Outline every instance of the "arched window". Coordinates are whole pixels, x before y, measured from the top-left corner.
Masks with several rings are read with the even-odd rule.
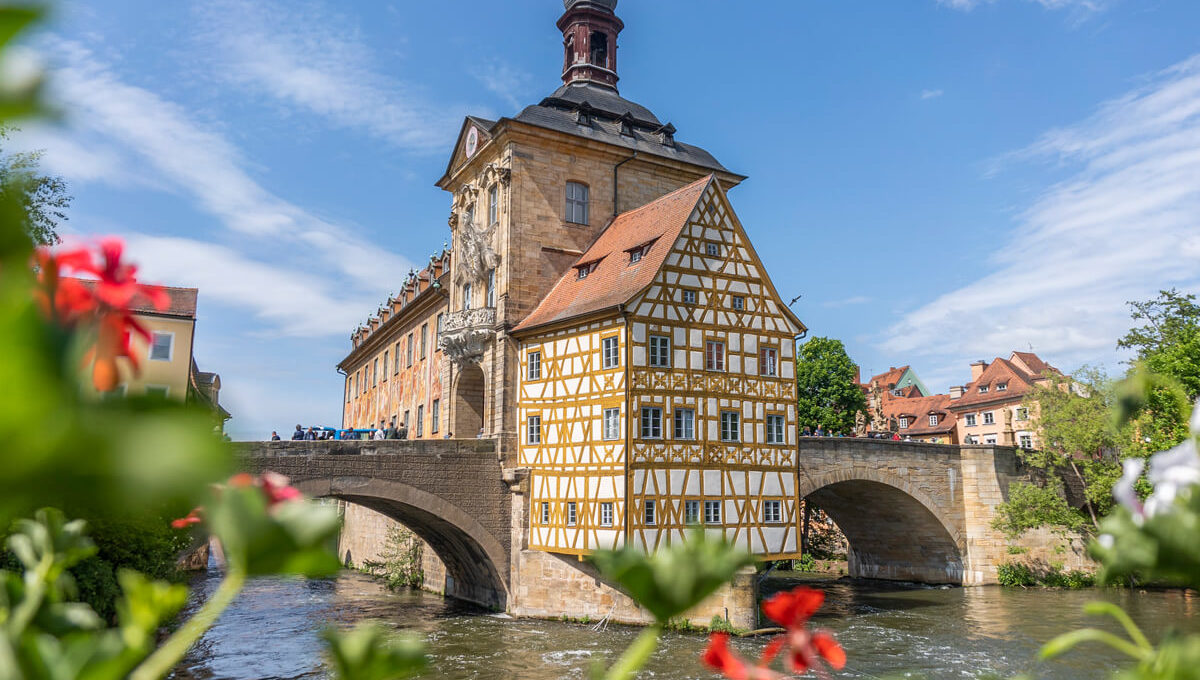
[[[597,31],[591,34],[590,39],[590,63],[604,68],[608,68],[608,42],[607,35],[601,32]]]

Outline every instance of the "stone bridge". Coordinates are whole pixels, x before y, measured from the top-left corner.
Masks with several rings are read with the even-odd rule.
[[[619,611],[614,620],[637,620],[637,608],[620,593],[600,580],[587,564],[524,548],[528,518],[527,496],[522,492],[520,471],[505,470],[495,440],[256,442],[237,445],[249,471],[274,470],[290,477],[298,488],[310,496],[334,498],[369,508],[405,525],[428,544],[445,565],[446,582],[434,584],[449,595],[515,613],[602,617]],[[996,583],[996,567],[1006,559],[1007,541],[990,526],[997,505],[1007,498],[1010,483],[1025,478],[1014,449],[991,446],[962,446],[840,438],[800,438],[797,494],[828,513],[849,539],[849,574],[861,577],[965,585]]]
[[[254,473],[270,469],[289,477],[298,489],[310,497],[333,498],[360,505],[385,515],[407,526],[433,549],[446,566],[445,594],[502,610],[506,608],[510,586],[512,504],[509,486],[505,481],[494,440],[387,440],[383,441],[306,441],[252,442],[237,444],[244,468]]]

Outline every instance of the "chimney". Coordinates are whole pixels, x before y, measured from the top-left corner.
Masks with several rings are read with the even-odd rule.
[[[973,382],[977,381],[988,367],[988,363],[984,360],[980,360],[970,365],[971,371],[971,381]]]
[[[961,398],[964,392],[964,387],[959,385],[949,387],[949,393],[951,400],[955,400]]]
[[[854,367],[854,384],[861,384],[861,370],[857,363]]]

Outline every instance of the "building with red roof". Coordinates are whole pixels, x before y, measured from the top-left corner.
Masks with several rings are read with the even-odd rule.
[[[1013,352],[1008,359],[997,357],[990,362],[981,360],[971,364],[971,381],[964,385],[951,387],[949,408],[957,415],[957,436],[963,444],[992,444],[1033,448],[1037,446],[1037,436],[1029,410],[1024,404],[1025,397],[1037,387],[1050,385],[1054,380],[1064,378],[1064,374],[1031,352]]]

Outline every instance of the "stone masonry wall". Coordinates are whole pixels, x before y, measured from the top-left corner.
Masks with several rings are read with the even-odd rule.
[[[343,526],[338,541],[338,553],[346,566],[361,569],[367,561],[382,561],[387,547],[389,531],[403,525],[380,513],[352,503],[342,503]],[[446,567],[429,544],[414,535],[413,539],[421,544],[422,556],[421,570],[424,577],[423,588],[434,592],[443,593],[445,589]]]

